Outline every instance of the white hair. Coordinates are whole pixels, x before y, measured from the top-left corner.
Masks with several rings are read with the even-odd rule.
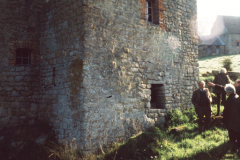
[[[236,92],[235,87],[231,84],[226,84],[225,89],[226,92],[233,93],[235,94]]]
[[[226,68],[221,68],[220,73],[225,73],[226,75],[227,71]]]

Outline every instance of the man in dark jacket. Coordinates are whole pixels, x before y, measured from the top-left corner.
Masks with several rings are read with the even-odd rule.
[[[235,100],[237,96],[238,97],[236,93],[235,87],[234,86],[230,84],[226,84],[226,86],[225,87],[220,85],[215,84],[210,82],[208,82],[208,84],[210,87],[214,87],[214,89],[216,89],[220,91],[221,91],[225,90],[228,97],[224,104],[223,117],[223,121],[226,125],[226,126],[228,125],[229,115],[230,110],[234,100]]]
[[[228,144],[226,148],[226,152],[237,140],[237,146],[240,147],[240,102],[239,97],[236,93],[235,88],[236,87],[228,83],[225,87],[209,82],[208,81],[208,86],[213,87],[219,90],[225,90],[228,97],[225,103],[224,104],[223,116],[223,120],[225,124],[228,131],[230,142],[229,140]]]
[[[237,79],[234,84],[234,85],[236,89],[236,92],[239,96],[240,94],[240,79]]]
[[[229,113],[229,118],[227,128],[228,128],[230,140],[236,142],[238,147],[238,152],[240,152],[240,97],[238,96],[233,102],[231,109]]]
[[[230,79],[228,75],[227,74],[227,70],[224,68],[223,68],[219,71],[221,72],[217,74],[214,79],[213,83],[223,86],[225,86],[225,85],[230,83]],[[217,96],[217,114],[219,117],[220,113],[220,107],[221,95],[222,97],[222,104],[224,104],[226,100],[226,92],[223,90],[218,90],[218,88],[214,88],[213,90],[213,94],[214,92]]]
[[[200,122],[200,125],[199,123],[201,130],[203,127],[204,126],[208,126],[211,121],[211,106],[212,98],[208,89],[209,88],[205,88],[205,83],[206,82],[202,81],[197,85],[199,85],[199,89],[195,90],[193,93],[192,98],[192,102],[195,108],[195,110],[199,118]]]

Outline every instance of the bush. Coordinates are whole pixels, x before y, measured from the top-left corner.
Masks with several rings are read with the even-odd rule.
[[[182,113],[188,117],[189,121],[188,123],[193,123],[198,119],[197,115],[195,111],[195,109],[193,106],[192,108],[184,110]]]
[[[167,113],[166,118],[165,126],[176,126],[181,125],[187,123],[194,123],[197,119],[197,115],[196,115],[194,107],[192,107],[192,108],[181,111],[182,110],[176,109],[172,110]]]
[[[229,71],[232,71],[233,70],[231,64],[232,66],[232,60],[229,58],[225,58],[222,62],[223,68],[226,68],[228,72]]]

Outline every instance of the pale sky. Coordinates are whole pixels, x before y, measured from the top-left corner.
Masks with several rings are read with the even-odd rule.
[[[209,35],[214,22],[215,22],[217,15],[237,16],[240,16],[240,0],[197,0],[198,16],[198,25],[199,35]]]

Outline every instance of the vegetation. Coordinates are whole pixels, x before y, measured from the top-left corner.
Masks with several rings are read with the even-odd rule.
[[[194,159],[198,160],[207,159],[233,159],[238,158],[237,153],[230,150],[226,151],[226,142],[229,140],[227,131],[217,118],[212,121],[210,129],[200,132],[198,125],[197,115],[196,114],[194,108],[182,111],[178,109],[170,111],[167,115],[165,125],[153,128],[146,132],[140,132],[125,142],[117,143],[107,146],[101,150],[100,154],[87,152],[83,152],[78,149],[75,139],[68,143],[67,141],[60,143],[57,141],[52,139],[48,139],[45,146],[36,143],[31,139],[35,137],[33,134],[38,134],[37,137],[40,136],[38,127],[45,127],[40,129],[45,130],[45,131],[40,134],[46,134],[52,131],[50,127],[46,130],[46,124],[35,128],[33,133],[30,129],[32,125],[27,133],[19,135],[13,139],[21,141],[21,145],[14,149],[12,141],[0,141],[1,151],[0,153],[1,159],[9,159],[10,156],[13,159],[30,159],[75,160],[121,160],[125,159],[129,160],[133,160],[137,159],[142,160],[154,159],[165,160],[175,160]],[[216,104],[213,108],[213,114],[216,114]],[[28,141],[24,141],[24,138],[28,138]],[[18,129],[26,130],[24,127]],[[9,140],[6,135],[5,140]],[[221,105],[221,113],[223,109]]]
[[[1,134],[0,139],[0,159],[3,160],[13,159],[16,160],[43,160],[48,159],[49,154],[48,153],[45,148],[49,143],[50,141],[53,142],[57,142],[56,138],[55,140],[55,135],[53,131],[51,126],[49,126],[49,122],[45,122],[41,121],[30,125],[26,124],[14,127],[9,128],[5,128],[1,130],[0,131]]]
[[[107,146],[102,153],[97,155],[89,154],[83,154],[77,149],[76,145],[73,145],[74,142],[69,145],[62,145],[59,150],[59,144],[57,145],[58,149],[56,147],[52,147],[51,152],[51,157],[53,158],[77,160],[78,159],[90,159],[121,160],[125,159],[132,160],[138,159],[142,160],[155,159],[168,160],[199,159],[199,160],[206,159],[233,159],[238,158],[236,153],[231,153],[230,149],[227,153],[226,146],[227,146],[226,142],[229,140],[227,131],[224,127],[219,120],[213,120],[211,124],[211,128],[202,132],[199,131],[198,126],[197,116],[193,107],[190,109],[181,111],[179,110],[173,110],[168,113],[166,117],[166,121],[165,126],[156,127],[152,129],[147,132],[141,132],[136,135],[132,137],[126,142],[116,143],[111,146]],[[216,112],[216,106],[213,107],[213,114],[217,113]],[[221,112],[223,108],[221,105]]]
[[[199,68],[200,74],[204,74],[208,72],[212,73],[212,70],[220,70],[220,68],[223,68],[223,64],[220,62],[223,62],[225,58],[226,59],[230,59],[232,63],[232,71],[234,71],[238,72],[240,69],[240,61],[239,63],[240,55],[238,54],[234,55],[222,55],[218,56],[204,57],[199,58]]]
[[[223,68],[226,68],[228,72],[229,71],[232,71],[233,70],[232,67],[232,62],[231,58],[225,58],[222,62]]]

